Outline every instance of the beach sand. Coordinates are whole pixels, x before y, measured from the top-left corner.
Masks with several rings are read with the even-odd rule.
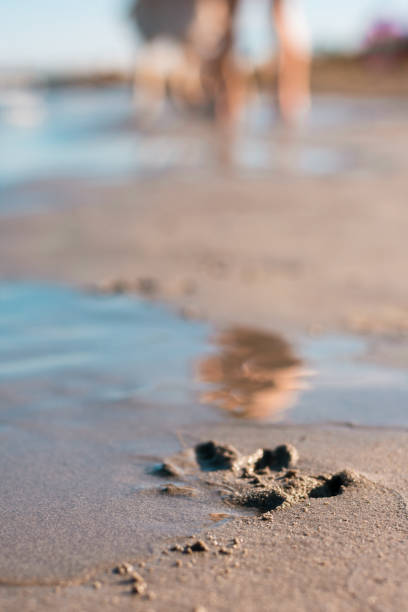
[[[265,609],[306,610],[403,610],[407,595],[406,540],[408,487],[404,470],[407,460],[407,433],[402,431],[328,426],[307,427],[259,426],[241,422],[183,426],[182,432],[185,442],[216,438],[236,445],[245,454],[261,446],[272,448],[284,442],[295,444],[300,456],[298,473],[316,476],[353,468],[364,480],[333,497],[306,498],[286,508],[271,511],[266,517],[239,506],[221,500],[218,490],[226,491],[226,485],[207,484],[226,480],[223,472],[203,472],[193,469],[177,478],[146,474],[144,469],[155,461],[114,451],[115,441],[127,436],[134,444],[141,435],[150,437],[152,447],[181,449],[171,430],[158,441],[157,424],[140,426],[143,407],[135,405],[97,416],[100,426],[81,432],[74,459],[59,449],[33,461],[28,447],[24,454],[32,468],[19,456],[22,475],[13,474],[10,496],[18,483],[21,499],[14,499],[17,516],[3,522],[1,577],[3,585],[1,592],[2,610],[34,609],[83,610],[103,609],[192,610],[202,606],[208,610],[254,610]],[[134,594],[132,574],[116,575],[113,568],[124,562],[132,564],[146,586],[146,593]],[[200,538],[209,550],[187,554],[180,551]],[[173,481],[181,490],[172,496],[163,492],[163,486]],[[159,410],[160,421],[166,423],[166,411]],[[243,482],[229,478],[229,485]],[[134,483],[146,487],[138,492]],[[192,457],[189,445],[184,453]],[[67,464],[74,473],[67,474]],[[46,466],[52,461],[52,471]]]
[[[2,610],[187,610],[283,610],[287,611],[404,610],[408,596],[407,429],[339,424],[298,425],[250,422],[225,415],[194,402],[173,407],[127,400],[89,403],[83,415],[76,404],[54,414],[44,409],[37,417],[25,413],[5,418],[2,435],[2,550],[0,562],[0,606]],[[46,208],[2,217],[0,227],[0,277],[55,281],[104,292],[135,292],[170,305],[185,317],[207,320],[219,326],[240,323],[289,333],[358,332],[372,338],[372,360],[407,367],[408,291],[404,281],[407,257],[406,152],[407,122],[398,117],[322,129],[306,146],[346,152],[347,164],[342,171],[317,176],[289,171],[255,176],[235,171],[184,170],[142,180],[106,181],[51,179],[15,187],[19,199],[34,193]],[[230,470],[205,472],[194,459],[194,445],[209,440],[232,445],[243,454],[292,443],[300,453],[295,478],[329,477],[346,469],[356,474],[356,481],[327,497],[301,496],[262,517],[260,508],[237,503],[244,482]],[[161,461],[188,463],[179,477],[150,472]],[[208,550],[183,552],[185,547],[201,539]],[[31,391],[10,382],[9,397]],[[113,568],[124,562],[134,565],[139,577],[126,566],[116,575]],[[285,477],[285,467],[267,477]],[[182,488],[164,490],[169,483]]]

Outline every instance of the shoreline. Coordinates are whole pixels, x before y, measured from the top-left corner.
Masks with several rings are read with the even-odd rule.
[[[257,181],[220,179],[211,184],[197,178],[192,183],[179,177],[98,187],[96,183],[39,183],[37,196],[46,202],[53,198],[56,189],[62,189],[62,197],[71,203],[59,208],[2,218],[0,230],[0,277],[45,281],[57,280],[75,286],[100,288],[115,292],[115,287],[159,300],[181,310],[187,316],[203,318],[218,324],[258,322],[259,327],[311,332],[338,331],[384,335],[406,333],[408,295],[401,281],[405,266],[405,180],[392,174],[371,180],[369,187],[365,177]],[[391,191],[393,198],[388,207],[382,205]],[[301,207],[298,203],[300,193],[305,202]],[[118,214],[127,222],[118,224]]]

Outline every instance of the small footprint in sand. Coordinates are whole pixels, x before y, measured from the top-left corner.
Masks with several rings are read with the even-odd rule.
[[[205,486],[218,486],[223,501],[228,505],[243,506],[255,508],[263,515],[273,512],[313,498],[328,498],[342,494],[347,488],[360,485],[367,482],[365,478],[350,470],[345,470],[332,474],[311,475],[296,468],[299,458],[298,450],[290,444],[284,444],[272,449],[261,448],[249,455],[243,455],[231,445],[218,443],[213,440],[196,445],[194,452],[182,453],[156,467],[153,473],[182,480],[183,477]],[[162,487],[161,492],[168,495],[193,497],[198,493],[197,489],[170,484]],[[207,472],[207,479],[203,482],[199,477],[199,472]],[[184,470],[176,464],[179,460]]]

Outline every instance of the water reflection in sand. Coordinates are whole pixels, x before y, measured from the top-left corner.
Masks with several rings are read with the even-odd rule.
[[[199,379],[212,385],[212,390],[203,393],[202,402],[212,403],[236,416],[246,418],[276,420],[286,410],[292,406],[296,398],[296,392],[305,386],[302,380],[307,372],[303,369],[301,360],[295,355],[289,343],[279,335],[243,327],[234,327],[215,335],[214,342],[218,351],[201,361],[198,366]]]

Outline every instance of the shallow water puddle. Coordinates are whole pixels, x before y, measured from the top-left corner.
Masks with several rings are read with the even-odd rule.
[[[38,411],[51,406],[55,409],[72,403],[84,406],[89,402],[119,402],[134,399],[151,403],[188,407],[191,418],[212,419],[227,415],[258,420],[302,422],[335,421],[375,425],[407,425],[408,377],[406,371],[368,363],[362,359],[366,349],[364,339],[351,336],[322,336],[299,338],[295,348],[281,335],[243,327],[233,327],[214,335],[208,324],[183,319],[164,307],[126,295],[105,296],[82,293],[61,287],[23,283],[2,283],[0,290],[0,392],[9,407]],[[218,407],[216,411],[199,408],[198,397],[205,404]]]
[[[90,399],[117,400],[135,395],[153,401],[161,400],[171,403],[187,399],[191,393],[191,377],[190,362],[204,347],[209,328],[205,324],[183,320],[164,308],[124,296],[104,297],[77,292],[66,288],[32,284],[4,283],[0,286],[0,384],[15,382],[21,392],[25,383],[49,382],[48,392],[44,384],[42,401],[56,393]]]
[[[0,138],[8,153],[2,160],[0,171],[0,185],[12,186],[22,181],[55,177],[92,177],[102,180],[142,176],[189,168],[199,170],[206,168],[210,170],[225,162],[232,168],[249,174],[263,172],[278,174],[285,172],[294,175],[327,176],[358,171],[378,171],[376,159],[366,152],[359,155],[352,149],[313,143],[301,138],[290,145],[281,142],[276,132],[279,128],[272,99],[262,98],[249,106],[242,119],[242,125],[237,126],[237,137],[226,147],[225,134],[218,134],[212,125],[181,116],[174,110],[163,116],[156,127],[145,129],[135,128],[137,117],[130,92],[125,88],[118,87],[99,91],[66,89],[62,92],[4,92],[0,97]],[[342,125],[348,127],[378,119],[405,117],[405,106],[397,100],[350,99],[333,96],[315,97],[309,123],[311,132]],[[12,191],[5,193],[0,209],[11,210],[42,207],[42,202],[16,202],[17,198]],[[220,160],[220,144],[223,154]]]

